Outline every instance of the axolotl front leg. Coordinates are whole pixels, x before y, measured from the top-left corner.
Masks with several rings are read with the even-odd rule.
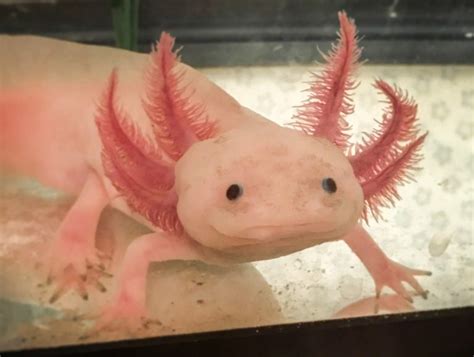
[[[140,327],[147,321],[146,302],[146,285],[148,269],[151,262],[161,262],[173,260],[203,260],[200,252],[195,243],[190,239],[183,237],[179,237],[166,233],[150,233],[137,238],[131,243],[127,250],[120,270],[117,276],[115,290],[112,300],[103,310],[99,320],[96,325],[96,329],[101,329],[105,327],[114,327],[114,324],[121,324],[125,323],[126,327],[132,331]]]
[[[49,302],[53,302],[70,289],[77,289],[83,298],[87,299],[86,285],[94,285],[101,290],[105,290],[98,280],[104,273],[103,261],[106,255],[96,249],[95,242],[96,230],[101,213],[109,201],[106,191],[96,173],[91,170],[87,177],[86,182],[75,202],[60,225],[55,237],[49,248],[47,261],[49,266],[49,272],[48,281],[55,281],[56,290]]]
[[[426,298],[427,292],[421,286],[414,277],[417,275],[432,275],[428,271],[413,269],[406,267],[389,259],[361,225],[357,225],[350,233],[345,236],[344,240],[352,250],[359,258],[365,266],[373,278],[375,283],[376,298],[379,298],[383,287],[386,286],[390,288],[410,302],[412,302],[411,296],[402,283],[406,282],[420,295]],[[375,306],[376,313],[379,306]]]

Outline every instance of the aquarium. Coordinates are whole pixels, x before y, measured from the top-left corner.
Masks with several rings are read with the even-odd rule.
[[[177,344],[226,336],[229,349],[239,350],[238,337],[252,336],[248,346],[258,345],[261,332],[272,341],[285,340],[285,329],[296,335],[289,353],[318,351],[314,341],[333,341],[338,352],[337,339],[364,330],[377,341],[365,351],[377,355],[383,346],[394,351],[472,353],[473,342],[466,327],[473,317],[474,293],[474,38],[474,5],[469,1],[307,1],[153,1],[115,0],[110,2],[66,1],[0,1],[0,351],[72,348],[117,348],[139,346],[142,340]],[[414,326],[422,320],[424,335],[405,350],[403,334],[387,327],[392,322],[413,321]],[[438,326],[449,326],[450,344],[425,346],[426,340],[440,338]]]

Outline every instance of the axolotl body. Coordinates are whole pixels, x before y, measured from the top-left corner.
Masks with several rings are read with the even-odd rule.
[[[0,91],[2,132],[0,156],[2,168],[33,176],[42,182],[78,196],[59,228],[50,248],[50,256],[45,258],[58,289],[53,300],[73,287],[85,296],[88,285],[100,285],[103,254],[95,248],[95,233],[102,210],[109,204],[151,228],[153,232],[137,238],[128,247],[117,277],[117,290],[113,301],[106,309],[103,316],[105,322],[122,318],[132,324],[146,316],[145,299],[147,269],[151,262],[173,260],[198,260],[213,264],[229,264],[274,258],[329,241],[344,240],[364,264],[374,279],[377,297],[385,285],[410,301],[411,296],[401,282],[406,282],[422,295],[426,294],[414,277],[428,272],[405,267],[387,258],[359,222],[371,213],[377,218],[381,215],[380,208],[392,204],[398,196],[396,185],[410,177],[426,135],[419,135],[416,114],[416,104],[397,89],[378,79],[375,84],[390,104],[377,131],[352,149],[349,144],[348,124],[344,118],[354,110],[349,94],[356,86],[353,76],[360,56],[354,23],[340,12],[340,40],[327,57],[324,71],[315,75],[309,90],[310,96],[299,108],[289,127],[282,127],[241,106],[232,98],[193,69],[181,63],[173,50],[174,38],[164,33],[152,54],[149,67],[145,74],[145,95],[142,100],[130,99],[135,92],[131,86],[119,96],[119,71],[114,69],[95,104],[90,98],[98,86],[84,84],[77,90],[59,86]],[[119,104],[128,98],[129,107]]]

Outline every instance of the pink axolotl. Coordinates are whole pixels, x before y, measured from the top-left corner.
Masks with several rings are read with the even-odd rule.
[[[353,76],[360,56],[354,23],[341,11],[339,40],[326,58],[327,63],[323,71],[315,76],[309,89],[309,98],[299,107],[290,127],[282,127],[241,106],[232,98],[192,69],[182,64],[173,49],[174,39],[165,32],[152,54],[145,80],[145,96],[141,102],[135,101],[133,113],[120,104],[126,95],[117,94],[121,85],[118,70],[113,70],[95,105],[87,94],[97,92],[97,84],[72,91],[65,87],[12,90],[0,94],[2,135],[1,160],[3,167],[34,176],[42,182],[79,196],[64,219],[51,246],[54,259],[48,258],[52,278],[58,285],[57,297],[67,289],[75,288],[84,296],[87,285],[98,285],[103,254],[94,247],[95,232],[102,209],[111,205],[150,227],[154,232],[136,238],[128,247],[117,278],[117,290],[113,302],[104,310],[104,321],[123,319],[132,325],[146,316],[145,299],[147,269],[151,262],[173,260],[197,260],[213,264],[228,264],[275,258],[329,241],[344,240],[364,264],[374,279],[377,298],[385,285],[408,300],[412,297],[401,282],[406,282],[421,296],[427,295],[413,276],[430,274],[425,271],[407,268],[387,258],[359,222],[371,213],[376,219],[380,217],[382,208],[400,198],[396,186],[410,178],[426,135],[419,135],[416,104],[399,90],[378,79],[374,85],[386,98],[389,104],[378,129],[359,145],[350,148],[347,117],[354,110],[349,94],[356,86]]]

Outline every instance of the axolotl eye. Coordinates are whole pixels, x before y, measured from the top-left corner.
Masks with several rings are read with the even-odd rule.
[[[321,183],[323,190],[329,193],[335,193],[337,190],[337,186],[335,181],[331,178],[324,178]]]
[[[240,185],[236,184],[233,184],[229,186],[226,192],[226,196],[228,200],[232,201],[235,200],[240,197],[243,193],[243,189]]]

